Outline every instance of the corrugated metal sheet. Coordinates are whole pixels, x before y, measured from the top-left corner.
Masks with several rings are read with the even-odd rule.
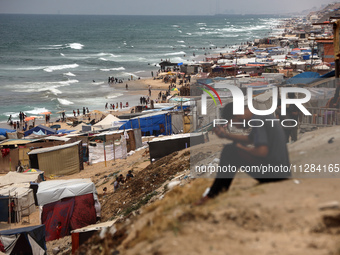
[[[30,155],[44,153],[54,151],[61,150],[67,148],[72,147],[79,144],[82,141],[78,141],[73,143],[62,145],[56,146],[45,148],[37,149],[33,150],[27,154]]]

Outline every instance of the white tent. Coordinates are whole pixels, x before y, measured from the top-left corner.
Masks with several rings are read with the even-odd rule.
[[[121,121],[120,119],[116,117],[111,114],[108,114],[104,119],[94,125],[93,126],[93,130],[107,129],[108,128],[113,127],[113,123]]]
[[[35,203],[33,191],[34,190],[30,189],[30,184],[26,183],[27,184],[21,183],[16,183],[18,184],[13,184],[8,186],[2,187],[0,190],[0,197],[2,197],[15,200],[15,204],[17,216],[16,216],[19,222],[23,216],[28,216],[35,211]],[[6,209],[1,207],[0,211],[1,210]]]
[[[41,206],[58,201],[64,198],[78,196],[92,193],[94,196],[94,200],[98,200],[94,183],[89,179],[72,179],[70,180],[56,180],[46,181],[39,184],[39,188],[37,194],[38,204]]]
[[[7,185],[22,183],[39,182],[41,181],[41,178],[38,176],[42,173],[32,172],[22,173],[12,172],[8,172],[5,176],[1,176],[0,179],[0,187]]]

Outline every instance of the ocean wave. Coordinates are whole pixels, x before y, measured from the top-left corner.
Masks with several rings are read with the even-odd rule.
[[[182,40],[180,41],[176,41],[179,43],[184,43],[186,42]]]
[[[19,113],[17,112],[4,112],[3,115],[9,117],[11,115],[12,115],[12,119],[13,118],[19,117]]]
[[[103,82],[92,82],[92,85],[103,85],[105,83]]]
[[[187,54],[183,51],[179,51],[181,52],[168,53],[162,54],[159,55],[165,56],[180,55],[185,55]]]
[[[31,114],[33,115],[38,114],[40,113],[49,111],[48,109],[43,107],[39,108],[40,107],[36,107],[32,110],[25,111],[26,114]]]
[[[69,43],[71,44],[67,44],[66,47],[74,49],[80,50],[85,46],[79,43]]]
[[[105,97],[107,99],[113,99],[124,95],[120,93],[114,93],[116,94],[112,94]]]
[[[115,55],[111,53],[99,53],[95,55],[98,56],[104,56],[117,57],[121,57],[119,55]]]
[[[104,69],[100,69],[100,71],[108,72],[109,71],[122,71],[126,69],[123,67],[119,67],[117,68]]]
[[[63,94],[62,93],[58,88],[57,90],[58,86],[53,86],[51,87],[47,87],[38,89],[39,92],[44,92],[49,91],[55,95]]]
[[[136,71],[135,74],[140,73],[147,72],[144,70],[140,70],[142,71]]]
[[[47,92],[49,91],[55,95],[61,94],[62,92],[58,89],[57,88],[65,86],[68,86],[74,83],[78,83],[79,81],[75,79],[70,80],[55,82],[35,82],[25,83],[24,86],[21,84],[15,85],[11,85],[12,88],[14,92],[34,93],[39,92]]]
[[[72,77],[76,76],[76,75],[70,72],[66,73],[63,73],[63,75],[68,76],[72,76]]]
[[[75,63],[76,64],[62,65],[50,66],[43,69],[46,72],[52,72],[57,70],[61,70],[65,69],[74,68],[78,67],[79,65]]]
[[[73,105],[74,103],[66,99],[57,98],[57,99],[61,105]]]
[[[59,54],[64,57],[66,56],[62,53]]]

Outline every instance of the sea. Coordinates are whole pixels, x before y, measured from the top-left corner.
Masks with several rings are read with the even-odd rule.
[[[112,76],[124,80],[151,77],[151,72],[156,73],[159,69],[159,63],[163,60],[179,63],[193,63],[203,60],[205,56],[230,51],[242,43],[267,36],[271,33],[278,32],[277,26],[282,22],[285,17],[265,15],[226,15],[204,16],[114,16],[70,15],[38,15],[0,14],[0,122],[6,122],[10,115],[16,120],[20,111],[25,112],[27,116],[36,116],[42,112],[50,111],[54,117],[58,117],[57,111],[65,110],[68,116],[73,116],[72,110],[86,107],[90,110],[104,110],[106,102],[112,103],[129,101],[130,106],[139,102],[139,96],[128,95],[125,90],[120,90],[108,84],[108,77]]]

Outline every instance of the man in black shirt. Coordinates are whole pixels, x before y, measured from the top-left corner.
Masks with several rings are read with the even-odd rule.
[[[230,122],[247,123],[251,121],[253,127],[249,135],[232,134],[226,131],[224,127],[220,126],[216,126],[214,130],[217,136],[221,138],[225,138],[234,142],[231,144],[227,144],[222,151],[220,161],[220,169],[224,166],[231,166],[234,171],[218,171],[214,182],[208,194],[194,204],[198,205],[203,204],[210,198],[217,196],[223,190],[228,190],[236,173],[235,169],[243,170],[252,168],[256,170],[257,165],[259,170],[264,170],[263,166],[273,169],[279,169],[279,171],[270,171],[266,172],[258,171],[247,171],[247,173],[261,183],[279,181],[289,178],[291,175],[289,168],[289,160],[284,131],[279,121],[275,120],[274,115],[260,116],[252,114],[246,106],[243,115],[233,115],[233,104],[231,103],[223,107],[222,117]]]

